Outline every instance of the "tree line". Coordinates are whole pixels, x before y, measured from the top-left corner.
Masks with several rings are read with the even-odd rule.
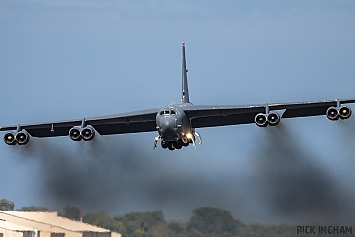
[[[223,209],[211,207],[200,207],[193,210],[192,215],[188,221],[174,220],[165,220],[164,215],[162,211],[131,212],[120,216],[111,216],[104,212],[91,212],[83,215],[79,207],[68,205],[57,213],[61,216],[76,220],[82,219],[83,222],[107,229],[116,232],[121,233],[123,237],[282,237],[288,237],[299,236],[296,231],[296,226],[283,224],[279,225],[247,224],[233,217],[229,211]],[[14,203],[5,199],[0,199],[0,211],[9,211],[14,210]],[[33,206],[22,207],[17,211],[51,211],[45,207]],[[310,235],[301,235],[304,236],[319,236],[314,234]],[[334,235],[326,235],[330,237]]]

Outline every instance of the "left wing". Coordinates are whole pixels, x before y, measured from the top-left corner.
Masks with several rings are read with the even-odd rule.
[[[130,133],[143,132],[156,131],[156,126],[155,117],[159,109],[160,108],[152,108],[154,109],[149,109],[132,112],[113,115],[102,117],[87,118],[64,121],[51,122],[45,123],[23,125],[0,127],[0,131],[14,130],[18,130],[25,129],[31,136],[36,137],[46,137],[65,136],[69,134],[69,130],[73,127],[83,125],[84,122],[85,125],[90,125],[101,135],[117,134]]]
[[[184,107],[184,110],[188,118],[190,118],[192,128],[210,127],[232,125],[253,123],[256,115],[261,112],[265,111],[265,106],[261,105],[241,106],[219,106],[207,105],[205,106],[192,105]]]
[[[186,115],[190,118],[192,127],[195,128],[208,127],[243,124],[255,123],[255,118],[257,114],[262,113],[267,114],[271,111],[281,110],[285,110],[281,118],[289,118],[313,116],[326,115],[328,108],[333,107],[339,109],[341,104],[355,103],[355,99],[347,99],[345,100],[330,100],[306,102],[276,104],[245,105],[238,106],[217,106],[209,105],[211,106],[186,105],[184,108]]]

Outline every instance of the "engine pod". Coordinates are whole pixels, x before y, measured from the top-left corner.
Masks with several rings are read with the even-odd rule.
[[[256,115],[254,120],[256,125],[260,127],[266,127],[268,124],[267,116],[265,114],[261,113],[260,113]]]
[[[334,121],[339,119],[339,116],[338,109],[334,107],[329,107],[326,112],[326,115],[328,119]]]
[[[82,140],[82,138],[80,128],[76,127],[74,127],[70,129],[69,132],[69,137],[74,141],[78,141]]]
[[[87,127],[83,128],[81,132],[81,136],[85,141],[89,141],[93,139],[95,135],[95,130],[91,127]]]
[[[15,134],[11,132],[9,132],[5,134],[4,137],[4,142],[8,145],[16,145],[17,141],[16,140]]]
[[[28,143],[30,138],[29,134],[27,132],[23,131],[19,131],[16,135],[16,140],[19,145],[24,145]]]
[[[338,111],[338,113],[341,119],[347,119],[351,116],[352,112],[353,111],[349,108],[351,107],[345,106],[341,106]]]
[[[280,121],[280,117],[278,113],[274,112],[270,112],[267,117],[268,122],[270,126],[276,126]]]

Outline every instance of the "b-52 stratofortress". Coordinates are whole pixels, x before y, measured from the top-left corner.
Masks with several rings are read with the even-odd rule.
[[[196,148],[195,139],[197,137],[202,145],[201,135],[196,131],[197,128],[221,126],[245,124],[255,123],[258,127],[275,126],[279,123],[281,118],[289,118],[324,115],[330,120],[347,119],[351,116],[351,108],[343,104],[354,103],[355,99],[313,101],[309,102],[287,103],[276,103],[253,105],[193,105],[190,101],[187,80],[187,72],[185,52],[185,44],[182,42],[182,92],[181,103],[171,104],[162,107],[112,115],[100,117],[86,118],[72,120],[43,123],[0,127],[0,131],[5,131],[14,130],[14,132],[7,132],[4,137],[5,143],[9,145],[24,145],[28,143],[31,137],[49,137],[64,136],[68,135],[73,141],[89,141],[93,139],[96,133],[103,135],[120,134],[157,131],[158,133],[154,140],[154,144],[153,148],[155,149],[159,140],[161,141],[161,147],[171,150],[180,149],[191,144]],[[282,116],[276,111],[283,111]]]

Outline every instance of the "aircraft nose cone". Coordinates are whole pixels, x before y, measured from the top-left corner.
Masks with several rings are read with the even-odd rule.
[[[165,138],[170,139],[175,138],[176,134],[175,121],[175,119],[170,117],[171,118],[162,118],[160,123],[160,127],[161,127],[160,131],[163,137],[167,137]]]

